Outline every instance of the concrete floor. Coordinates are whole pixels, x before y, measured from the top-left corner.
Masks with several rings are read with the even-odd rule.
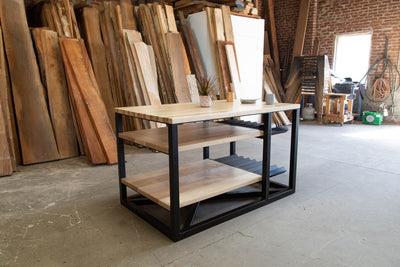
[[[10,177],[0,178],[0,266],[400,266],[400,126],[369,126],[357,124],[340,127],[334,125],[322,126],[310,123],[300,125],[297,193],[293,195],[207,230],[177,243],[173,242],[119,204],[116,166],[91,166],[84,157],[22,167]],[[153,153],[148,150],[127,147],[128,173],[145,172],[156,168],[167,167],[167,157],[160,153]],[[273,154],[272,163],[287,166],[289,133],[273,137]],[[261,158],[261,139],[238,142],[238,154]],[[181,154],[180,161],[187,162],[201,159],[201,149]],[[214,147],[210,150],[212,158],[228,154],[228,145]]]

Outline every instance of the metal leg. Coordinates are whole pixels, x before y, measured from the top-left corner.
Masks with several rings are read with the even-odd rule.
[[[121,203],[126,202],[127,198],[127,190],[126,185],[125,185],[121,183],[121,179],[126,177],[125,160],[124,146],[124,142],[123,139],[119,138],[119,133],[123,133],[123,125],[122,114],[115,113],[116,126],[117,136],[117,143],[118,165],[119,182],[120,194],[120,199]]]
[[[200,202],[196,202],[198,203],[192,204],[190,210],[190,214],[187,219],[183,228],[185,230],[189,229],[190,227],[193,223],[196,217],[200,204]]]
[[[297,163],[298,141],[298,135],[299,115],[300,111],[301,110],[297,109],[292,112],[292,125],[291,138],[290,157],[289,178],[289,189],[293,189],[293,191],[295,191],[296,181],[297,167]]]
[[[236,142],[230,142],[230,155],[235,155],[236,153]]]
[[[169,151],[169,171],[170,179],[169,177],[170,193],[170,221],[171,237],[174,241],[179,239],[180,225],[180,212],[179,189],[179,170],[178,147],[178,126],[174,124],[168,124],[168,129]]]
[[[271,127],[272,117],[272,113],[267,113],[262,115],[264,124],[263,131],[264,131],[263,138],[263,154],[262,175],[262,199],[268,199],[269,190],[270,184],[269,186],[270,172],[270,166],[271,144],[271,139],[272,131]]]
[[[209,159],[209,151],[210,151],[209,147],[203,147],[203,159]]]

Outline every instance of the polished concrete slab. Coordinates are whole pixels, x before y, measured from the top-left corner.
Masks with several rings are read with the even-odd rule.
[[[170,240],[119,204],[117,176],[117,166],[91,166],[84,157],[22,167],[10,177],[0,178],[0,266],[400,266],[400,127],[392,125],[370,126],[358,124],[340,126],[302,123],[300,127],[297,193],[293,195],[224,223],[176,243]],[[166,155],[132,147],[127,147],[127,172],[131,174],[169,166]],[[290,133],[273,136],[272,163],[287,167]],[[238,154],[261,159],[261,139],[238,142]],[[202,159],[201,149],[180,154],[181,162],[189,162]],[[211,157],[220,157],[229,154],[229,144],[211,148]],[[283,181],[288,178],[285,174],[278,179]]]

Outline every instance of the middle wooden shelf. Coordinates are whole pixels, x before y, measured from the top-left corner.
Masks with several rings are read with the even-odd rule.
[[[238,126],[234,126],[211,122],[201,122],[199,123],[191,123],[183,124],[178,126],[178,151],[183,151],[231,142],[262,136],[263,132],[259,130],[242,127]],[[159,151],[168,154],[168,131],[167,127],[158,128],[120,133],[118,137]]]

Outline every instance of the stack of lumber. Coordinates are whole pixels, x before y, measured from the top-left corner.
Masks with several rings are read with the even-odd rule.
[[[226,94],[229,92],[234,92],[240,90],[240,76],[236,56],[233,31],[230,10],[228,6],[223,5],[221,8],[212,8],[208,7],[205,9],[207,18],[208,29],[215,70],[215,73],[218,84],[219,91],[214,94],[218,94],[220,99],[226,99]]]
[[[190,14],[195,13],[202,11],[205,7],[217,8],[221,8],[222,4],[228,6],[235,15],[250,17],[255,18],[260,18],[258,15],[258,4],[256,0],[215,0],[211,1],[193,0],[180,0],[178,1],[172,1],[176,11],[181,11],[186,14]]]
[[[80,38],[80,34],[76,19],[74,10],[73,3],[68,0],[55,0],[44,3],[42,7],[41,18],[43,25],[48,26],[50,30],[57,32],[59,36],[72,37],[76,38]]]
[[[68,158],[86,154],[91,162],[95,164],[103,163],[114,164],[117,158],[115,137],[105,105],[91,66],[83,41],[79,41],[80,35],[71,1],[42,1],[41,19],[45,28],[33,28],[30,35],[23,0],[0,0],[0,13],[2,32],[0,39],[0,135],[1,144],[0,175],[10,175],[18,163],[29,164]],[[61,54],[59,36],[68,40]],[[70,44],[74,41],[79,43]]]

